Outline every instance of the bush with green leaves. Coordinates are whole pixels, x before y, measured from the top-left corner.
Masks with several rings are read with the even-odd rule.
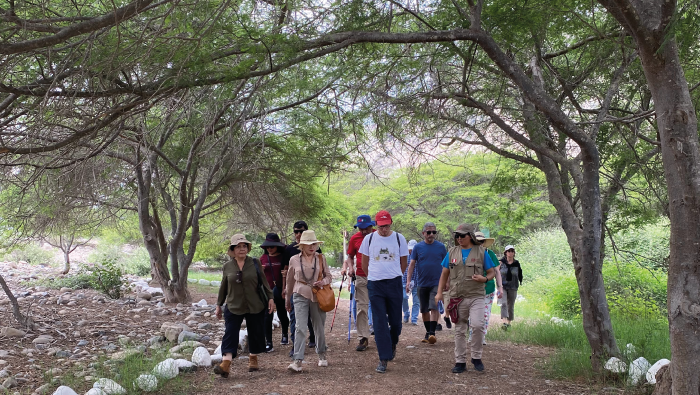
[[[5,255],[3,259],[7,261],[11,261],[15,262],[24,261],[31,264],[42,265],[49,265],[54,263],[54,253],[43,249],[36,243],[32,243],[34,242],[19,246],[11,251],[11,252]]]
[[[103,293],[113,299],[119,299],[122,295],[125,284],[125,280],[123,277],[123,272],[114,259],[109,258],[105,258],[91,268],[90,279],[92,287],[96,290]]]

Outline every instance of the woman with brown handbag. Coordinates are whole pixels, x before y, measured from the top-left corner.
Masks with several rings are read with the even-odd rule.
[[[302,253],[291,257],[286,280],[286,311],[291,311],[293,302],[296,315],[297,323],[305,322],[310,315],[316,338],[316,352],[319,357],[318,366],[324,367],[328,366],[326,355],[326,345],[324,329],[326,314],[321,308],[314,290],[318,291],[331,283],[332,278],[324,256],[317,252],[318,246],[324,242],[317,240],[314,230],[307,230],[302,233],[299,243]],[[288,369],[295,372],[301,372],[304,357],[306,333],[308,328],[303,325],[297,325],[295,336],[293,362],[289,365]]]

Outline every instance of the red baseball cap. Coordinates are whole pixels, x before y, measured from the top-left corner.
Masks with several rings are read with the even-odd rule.
[[[381,210],[376,214],[375,219],[377,226],[380,226],[392,224],[392,220],[391,216],[387,211],[383,210]]]

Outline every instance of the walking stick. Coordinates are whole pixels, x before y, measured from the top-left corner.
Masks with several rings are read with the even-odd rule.
[[[346,277],[345,273],[342,278],[341,283],[339,289],[339,293],[333,317],[331,326],[329,332],[329,333],[332,332],[333,326],[337,312],[338,307],[339,303],[340,296],[342,292],[343,286],[344,281]]]
[[[354,296],[355,290],[355,283],[354,276],[350,286],[350,303],[349,314],[348,335],[348,344],[350,344],[351,336],[351,331],[353,319],[353,306],[355,302]]]

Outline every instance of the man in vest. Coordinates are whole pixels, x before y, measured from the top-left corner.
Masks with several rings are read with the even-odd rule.
[[[495,266],[482,244],[485,239],[479,240],[475,234],[476,230],[473,225],[460,224],[454,232],[455,246],[450,248],[442,264],[443,268],[435,301],[442,300],[444,287],[449,281],[449,298],[450,302],[447,308],[455,325],[455,355],[456,363],[451,372],[460,373],[466,371],[468,321],[471,317],[472,337],[469,343],[471,354],[471,361],[476,371],[484,371],[484,365],[481,360],[484,334],[485,284],[496,275]],[[481,274],[486,271],[486,278]]]
[[[407,268],[408,246],[404,236],[391,230],[392,220],[390,214],[383,210],[377,213],[375,219],[378,230],[364,238],[359,251],[362,255],[362,267],[368,278],[367,285],[374,323],[375,339],[380,362],[376,369],[377,373],[386,373],[388,361],[394,359],[402,327],[402,303],[403,299],[402,280],[402,274]]]

